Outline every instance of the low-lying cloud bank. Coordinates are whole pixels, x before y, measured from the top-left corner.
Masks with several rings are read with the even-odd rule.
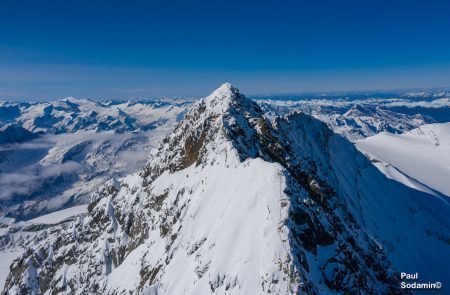
[[[0,187],[3,187],[0,191],[0,200],[9,200],[16,196],[25,195],[30,195],[42,188],[48,180],[60,176],[75,173],[82,168],[81,164],[71,161],[63,163],[56,163],[46,166],[38,164],[31,165],[24,167],[16,172],[8,173],[0,173]]]

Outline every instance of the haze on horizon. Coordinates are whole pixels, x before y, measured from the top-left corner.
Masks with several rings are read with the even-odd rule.
[[[450,40],[448,36],[450,3],[446,1],[339,1],[245,1],[129,1],[125,2],[113,1],[6,1],[2,2],[0,13],[0,99],[52,99],[70,96],[95,99],[170,96],[203,96],[225,81],[231,82],[247,94],[301,93],[308,92],[350,91],[380,89],[450,87]]]

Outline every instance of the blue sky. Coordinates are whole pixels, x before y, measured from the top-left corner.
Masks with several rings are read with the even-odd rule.
[[[26,1],[2,0],[0,12],[0,97],[14,99],[51,99],[68,96],[95,98],[151,97],[156,96],[204,96],[222,82],[229,81],[248,94],[294,93],[376,89],[395,89],[413,87],[450,87],[450,1],[383,0],[375,1],[265,1],[69,1]]]

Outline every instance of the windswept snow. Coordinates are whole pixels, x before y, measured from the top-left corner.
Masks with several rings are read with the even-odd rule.
[[[379,134],[356,142],[356,146],[362,151],[394,167],[388,170],[397,169],[402,173],[390,172],[382,169],[388,176],[401,182],[408,186],[422,190],[426,190],[424,185],[445,195],[450,196],[450,123],[443,123],[441,124],[428,124],[412,130],[403,134],[393,134],[385,132]],[[402,174],[409,176],[404,178]]]

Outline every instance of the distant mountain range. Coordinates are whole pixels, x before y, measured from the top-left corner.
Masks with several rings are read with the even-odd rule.
[[[137,170],[143,166],[152,148],[156,147],[162,138],[182,116],[190,101],[170,100],[139,102],[135,101],[120,101],[98,102],[69,98],[60,101],[37,103],[22,103],[4,102],[0,104],[0,185],[4,188],[0,193],[0,214],[20,220],[27,219],[74,205],[87,203],[91,194],[103,183],[112,177],[120,177]]]
[[[352,141],[375,135],[380,132],[401,133],[415,128],[428,123],[437,123],[448,122],[450,117],[450,99],[446,97],[431,99],[387,98],[379,98],[349,99],[344,96],[331,99],[320,98],[310,99],[299,99],[295,100],[287,99],[262,99],[258,101],[269,116],[277,116],[280,114],[287,114],[294,111],[299,111],[311,115],[324,122],[337,133],[341,134]]]
[[[42,134],[53,134],[74,133],[80,131],[113,131],[117,133],[121,133],[129,131],[145,131],[153,129],[165,123],[165,121],[177,116],[193,100],[170,99],[155,101],[116,101],[96,102],[85,99],[67,98],[61,100],[49,102],[36,102],[32,103],[20,102],[0,102],[0,125],[12,124],[19,125],[30,132]]]

